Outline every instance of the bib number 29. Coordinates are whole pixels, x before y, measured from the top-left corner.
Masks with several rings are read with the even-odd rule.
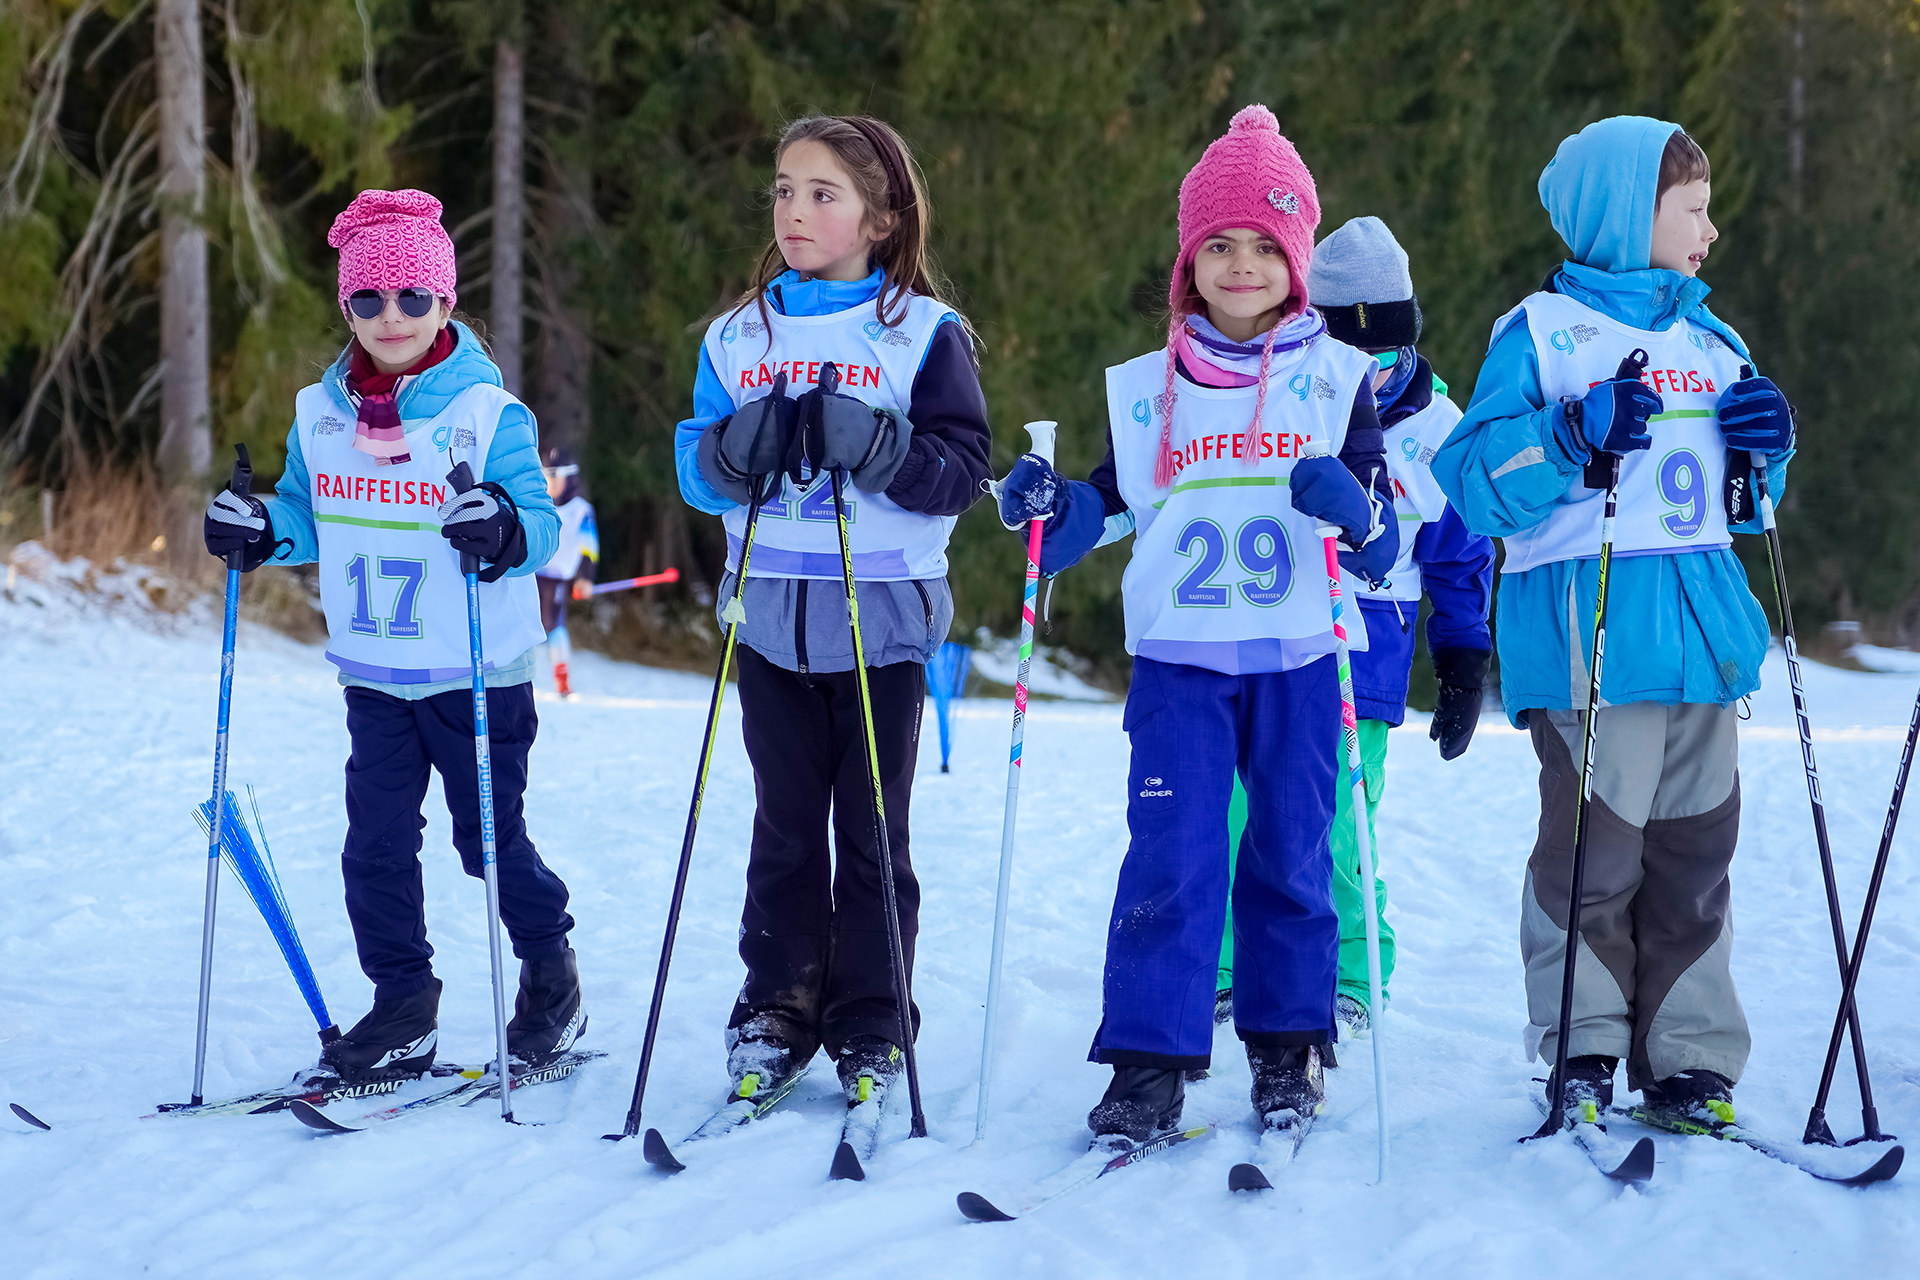
[[[370,562],[369,557],[361,553],[348,562],[347,575],[354,588],[354,609],[348,625],[353,634],[401,639],[416,639],[422,637],[422,624],[416,613],[417,598],[428,568],[424,560],[390,557],[380,557]],[[384,620],[373,615],[371,598],[376,577],[382,580],[396,580],[399,585],[394,591],[391,610]]]
[[[1263,608],[1280,604],[1289,594],[1293,580],[1293,561],[1285,528],[1278,519],[1260,515],[1245,522],[1231,538],[1222,526],[1210,519],[1198,518],[1187,523],[1176,539],[1175,549],[1180,555],[1194,559],[1193,566],[1174,588],[1176,606],[1230,608],[1236,589],[1247,602]],[[1218,583],[1213,580],[1225,564],[1230,545],[1241,571],[1251,576],[1236,583]]]

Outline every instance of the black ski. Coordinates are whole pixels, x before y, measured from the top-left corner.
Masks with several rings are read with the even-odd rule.
[[[829,1180],[865,1181],[864,1163],[872,1159],[878,1146],[886,1093],[878,1097],[848,1105],[840,1139],[830,1167]]]
[[[1570,1119],[1567,1128],[1597,1169],[1609,1179],[1643,1190],[1653,1177],[1657,1156],[1655,1145],[1650,1138],[1643,1137],[1633,1145],[1624,1159],[1619,1159],[1618,1146],[1603,1127],[1592,1121]],[[1549,1106],[1543,1093],[1533,1099],[1543,1114],[1549,1114]]]
[[[1260,1137],[1258,1157],[1285,1168],[1293,1162],[1313,1126],[1319,1112],[1302,1118],[1290,1111],[1283,1113],[1289,1117],[1287,1123],[1266,1125]],[[1230,1192],[1272,1190],[1272,1185],[1260,1163],[1239,1163],[1229,1171],[1228,1186]]]
[[[499,1097],[499,1083],[490,1070],[486,1074],[463,1078],[456,1084],[437,1092],[360,1117],[350,1124],[334,1120],[300,1098],[292,1100],[286,1108],[304,1125],[324,1133],[357,1133],[378,1125],[418,1114],[448,1103],[467,1106],[485,1099]],[[568,1078],[583,1063],[607,1056],[602,1050],[581,1051],[573,1050],[559,1055],[541,1067],[514,1073],[511,1086],[515,1090]]]
[[[963,1191],[957,1198],[958,1207],[965,1217],[978,1222],[1004,1222],[1032,1214],[1048,1203],[1088,1185],[1109,1174],[1164,1152],[1175,1146],[1212,1135],[1213,1126],[1205,1125],[1167,1133],[1136,1145],[1116,1136],[1097,1141],[1092,1150],[1057,1172],[1035,1184],[1013,1209],[1004,1210],[977,1193]]]
[[[802,1067],[769,1091],[745,1097],[733,1097],[682,1141],[681,1146],[730,1133],[741,1126],[763,1117],[788,1097],[810,1069],[810,1065]],[[643,1154],[648,1163],[668,1173],[678,1173],[686,1168],[656,1128],[648,1128],[643,1139]]]
[[[38,1129],[50,1132],[51,1126],[17,1103],[9,1103],[10,1110],[21,1120]]]
[[[1664,1132],[1686,1136],[1706,1136],[1740,1145],[1800,1170],[1821,1181],[1849,1187],[1860,1187],[1890,1180],[1900,1172],[1904,1158],[1903,1147],[1896,1145],[1887,1150],[1867,1168],[1851,1175],[1840,1175],[1824,1172],[1791,1145],[1766,1137],[1738,1124],[1717,1119],[1708,1121],[1640,1105],[1631,1107],[1613,1107],[1612,1113]]]

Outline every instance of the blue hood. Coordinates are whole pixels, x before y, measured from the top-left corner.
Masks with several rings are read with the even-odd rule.
[[[1639,271],[1649,268],[1652,229],[1662,153],[1669,138],[1681,126],[1647,117],[1617,116],[1595,122],[1562,142],[1538,181],[1538,193],[1556,231],[1571,248],[1574,261],[1609,272]]]
[[[475,384],[504,385],[499,369],[485,352],[477,336],[462,322],[451,321],[456,340],[454,349],[445,360],[409,380],[401,388],[397,406],[407,430],[412,431],[429,419],[437,416],[456,395]],[[347,391],[346,377],[352,346],[351,342],[324,374],[322,381],[332,395],[351,412],[353,402]]]

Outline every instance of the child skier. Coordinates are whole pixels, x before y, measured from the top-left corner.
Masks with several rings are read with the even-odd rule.
[[[1789,406],[1773,383],[1742,368],[1751,358],[1741,337],[1708,310],[1698,272],[1718,234],[1708,217],[1711,171],[1706,155],[1678,125],[1640,117],[1612,117],[1565,139],[1538,181],[1539,197],[1573,256],[1495,327],[1470,407],[1433,465],[1437,480],[1472,530],[1505,540],[1497,629],[1504,706],[1513,723],[1528,730],[1541,765],[1542,818],[1523,890],[1520,927],[1530,1016],[1526,1046],[1548,1063],[1555,1059],[1579,777],[1606,473],[1588,473],[1589,458],[1619,457],[1618,504],[1583,897],[1566,1079],[1558,1084],[1572,1114],[1584,1103],[1609,1106],[1618,1059],[1650,1107],[1726,1112],[1750,1050],[1748,1026],[1730,974],[1729,878],[1740,813],[1734,702],[1757,688],[1770,630],[1730,544],[1730,525],[1721,490],[1729,467],[1749,468],[1749,450],[1765,453],[1772,492],[1779,495],[1794,439]],[[1635,348],[1650,355],[1643,378],[1619,376]]]
[[[532,649],[542,637],[531,572],[552,554],[558,521],[541,482],[533,416],[501,386],[500,374],[469,327],[451,318],[456,292],[454,247],[440,223],[441,202],[422,191],[361,192],[331,226],[329,244],[340,251],[338,301],[354,338],[318,383],[299,392],[276,497],[264,500],[218,493],[206,512],[205,541],[214,556],[243,551],[243,569],[318,562],[331,659],[344,688],[351,753],[346,769],[347,834],[342,859],[347,908],[363,970],[375,986],[373,1009],[321,1057],[352,1083],[418,1076],[435,1060],[441,980],[432,973],[423,909],[421,811],[431,768],[441,775],[463,868],[483,876],[466,597],[459,556],[474,553],[483,563],[480,588],[501,914],[523,967],[507,1047],[516,1064],[540,1065],[568,1048],[585,1027],[564,884],[541,860],[526,832],[521,802],[537,723],[531,691]],[[455,494],[447,474],[464,461],[480,485]]]
[[[1233,1014],[1253,1070],[1253,1106],[1266,1124],[1283,1128],[1318,1111],[1324,1099],[1320,1051],[1332,1032],[1339,929],[1328,888],[1340,700],[1318,522],[1343,529],[1343,562],[1374,583],[1383,580],[1399,549],[1392,500],[1370,380],[1376,362],[1328,336],[1325,322],[1309,305],[1308,280],[1319,210],[1313,178],[1265,106],[1246,107],[1181,183],[1168,346],[1108,370],[1109,453],[1087,482],[1066,482],[1035,454],[1020,458],[1002,487],[1001,519],[1012,528],[1045,516],[1042,571],[1053,575],[1112,537],[1137,534],[1123,589],[1133,675],[1123,722],[1133,741],[1128,800],[1130,837],[1111,918],[1104,981],[1104,1013],[1089,1059],[1114,1066],[1113,1082],[1087,1119],[1100,1146],[1142,1141],[1179,1123],[1186,1071],[1209,1066],[1217,950],[1228,898],[1226,809],[1236,772],[1247,780],[1251,811],[1233,891],[1240,972]],[[1302,458],[1309,442],[1336,455]]]
[[[728,1022],[729,1076],[736,1098],[776,1087],[825,1048],[852,1100],[884,1095],[901,1070],[901,1026],[884,915],[872,799],[830,470],[846,471],[850,544],[902,942],[910,971],[920,895],[910,861],[908,817],[928,659],[948,633],[953,607],[946,576],[948,535],[987,477],[990,437],[969,326],[940,296],[926,240],[931,215],[922,181],[902,139],[883,121],[859,116],[803,118],[786,127],[775,156],[774,237],[761,256],[752,287],[705,332],[695,389],[695,412],[675,433],[680,492],[695,509],[724,516],[730,556],[719,599],[732,600],[753,483],[784,466],[753,456],[762,423],[808,423],[820,433],[800,479],[779,480],[760,511],[745,583],[738,664],[744,740],[755,772],[757,798],[739,950],[748,972]]]
[[[546,492],[555,505],[559,520],[559,536],[553,556],[535,574],[542,624],[548,644],[556,693],[563,698],[573,698],[569,670],[571,651],[566,622],[568,600],[591,600],[599,547],[593,507],[580,492],[579,465],[573,453],[556,445],[545,450],[543,469]]]
[[[1380,366],[1371,379],[1398,519],[1405,536],[1386,581],[1373,590],[1347,575],[1343,585],[1364,618],[1370,646],[1351,660],[1370,831],[1384,790],[1389,729],[1403,722],[1414,649],[1414,626],[1423,596],[1432,601],[1426,639],[1441,690],[1429,731],[1446,761],[1465,753],[1477,724],[1491,643],[1487,620],[1492,591],[1492,541],[1468,531],[1433,479],[1429,464],[1461,415],[1426,359],[1414,350],[1423,326],[1406,253],[1380,218],[1360,216],[1331,233],[1315,248],[1309,289],[1330,336],[1373,355]],[[1368,1029],[1371,1018],[1359,852],[1355,845],[1350,786],[1340,784],[1330,838],[1333,863],[1332,897],[1340,922],[1339,990],[1336,1015],[1346,1038]],[[1386,994],[1397,946],[1385,916],[1386,890],[1375,847],[1382,993]],[[1236,781],[1229,827],[1231,849],[1246,824],[1245,789]],[[1223,992],[1231,987],[1232,923],[1230,914],[1221,967]]]

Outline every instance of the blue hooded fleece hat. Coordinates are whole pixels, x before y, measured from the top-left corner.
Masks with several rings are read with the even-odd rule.
[[[1609,272],[1648,270],[1661,159],[1668,139],[1682,128],[1678,124],[1637,116],[1615,116],[1593,123],[1563,141],[1540,177],[1537,190],[1554,228],[1571,249],[1574,261]]]

